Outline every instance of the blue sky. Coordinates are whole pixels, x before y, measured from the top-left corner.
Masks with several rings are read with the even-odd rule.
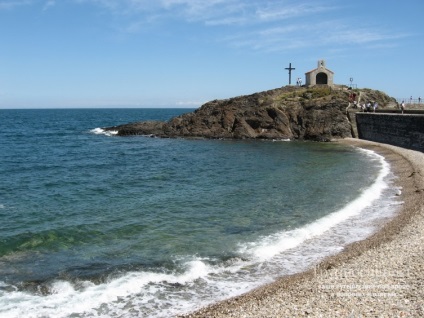
[[[227,98],[280,87],[288,84],[288,72],[284,69],[290,62],[295,69],[292,74],[292,85],[297,77],[304,79],[304,73],[315,68],[319,59],[325,59],[328,68],[335,73],[334,81],[338,84],[349,84],[350,77],[357,86],[381,90],[394,97],[400,98],[424,96],[422,78],[424,70],[424,26],[424,0],[357,0],[353,1],[311,0],[94,0],[0,0],[0,108],[91,107],[197,107],[209,100]]]

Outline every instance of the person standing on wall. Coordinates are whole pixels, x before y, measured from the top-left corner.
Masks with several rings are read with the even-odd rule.
[[[405,103],[406,102],[402,101],[401,105],[401,109],[402,115],[404,113],[405,107]]]
[[[375,112],[378,107],[378,103],[375,101],[374,100],[373,106],[373,110],[374,114]]]

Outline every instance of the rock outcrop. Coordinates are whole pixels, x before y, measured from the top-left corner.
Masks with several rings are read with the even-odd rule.
[[[243,139],[292,139],[325,141],[336,138],[351,137],[352,128],[346,113],[346,109],[349,104],[349,95],[351,91],[344,89],[336,89],[325,86],[310,88],[288,86],[249,95],[222,100],[212,100],[193,112],[181,115],[166,122],[150,121],[133,123],[105,128],[105,130],[116,130],[120,136],[135,135],[148,135],[160,137],[169,137]],[[374,92],[379,92],[371,95],[381,108],[393,100],[382,92],[366,90],[368,95]]]

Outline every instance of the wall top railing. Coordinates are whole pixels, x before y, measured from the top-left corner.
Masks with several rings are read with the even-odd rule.
[[[418,97],[414,98],[412,97],[408,97],[410,98],[396,98],[396,100],[399,104],[403,102],[405,102],[405,104],[424,105],[424,99],[422,97]]]

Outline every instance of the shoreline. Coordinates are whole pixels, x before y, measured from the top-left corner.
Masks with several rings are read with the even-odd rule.
[[[396,177],[395,184],[402,188],[401,199],[403,203],[400,211],[376,232],[364,240],[348,244],[341,253],[326,258],[321,262],[305,272],[283,277],[272,283],[253,290],[245,294],[216,303],[192,313],[178,316],[188,318],[211,317],[298,317],[302,316],[315,317],[354,317],[361,316],[420,317],[424,316],[424,252],[424,153],[389,145],[351,138],[347,138],[336,142],[372,150],[381,155],[389,162],[392,171]]]

